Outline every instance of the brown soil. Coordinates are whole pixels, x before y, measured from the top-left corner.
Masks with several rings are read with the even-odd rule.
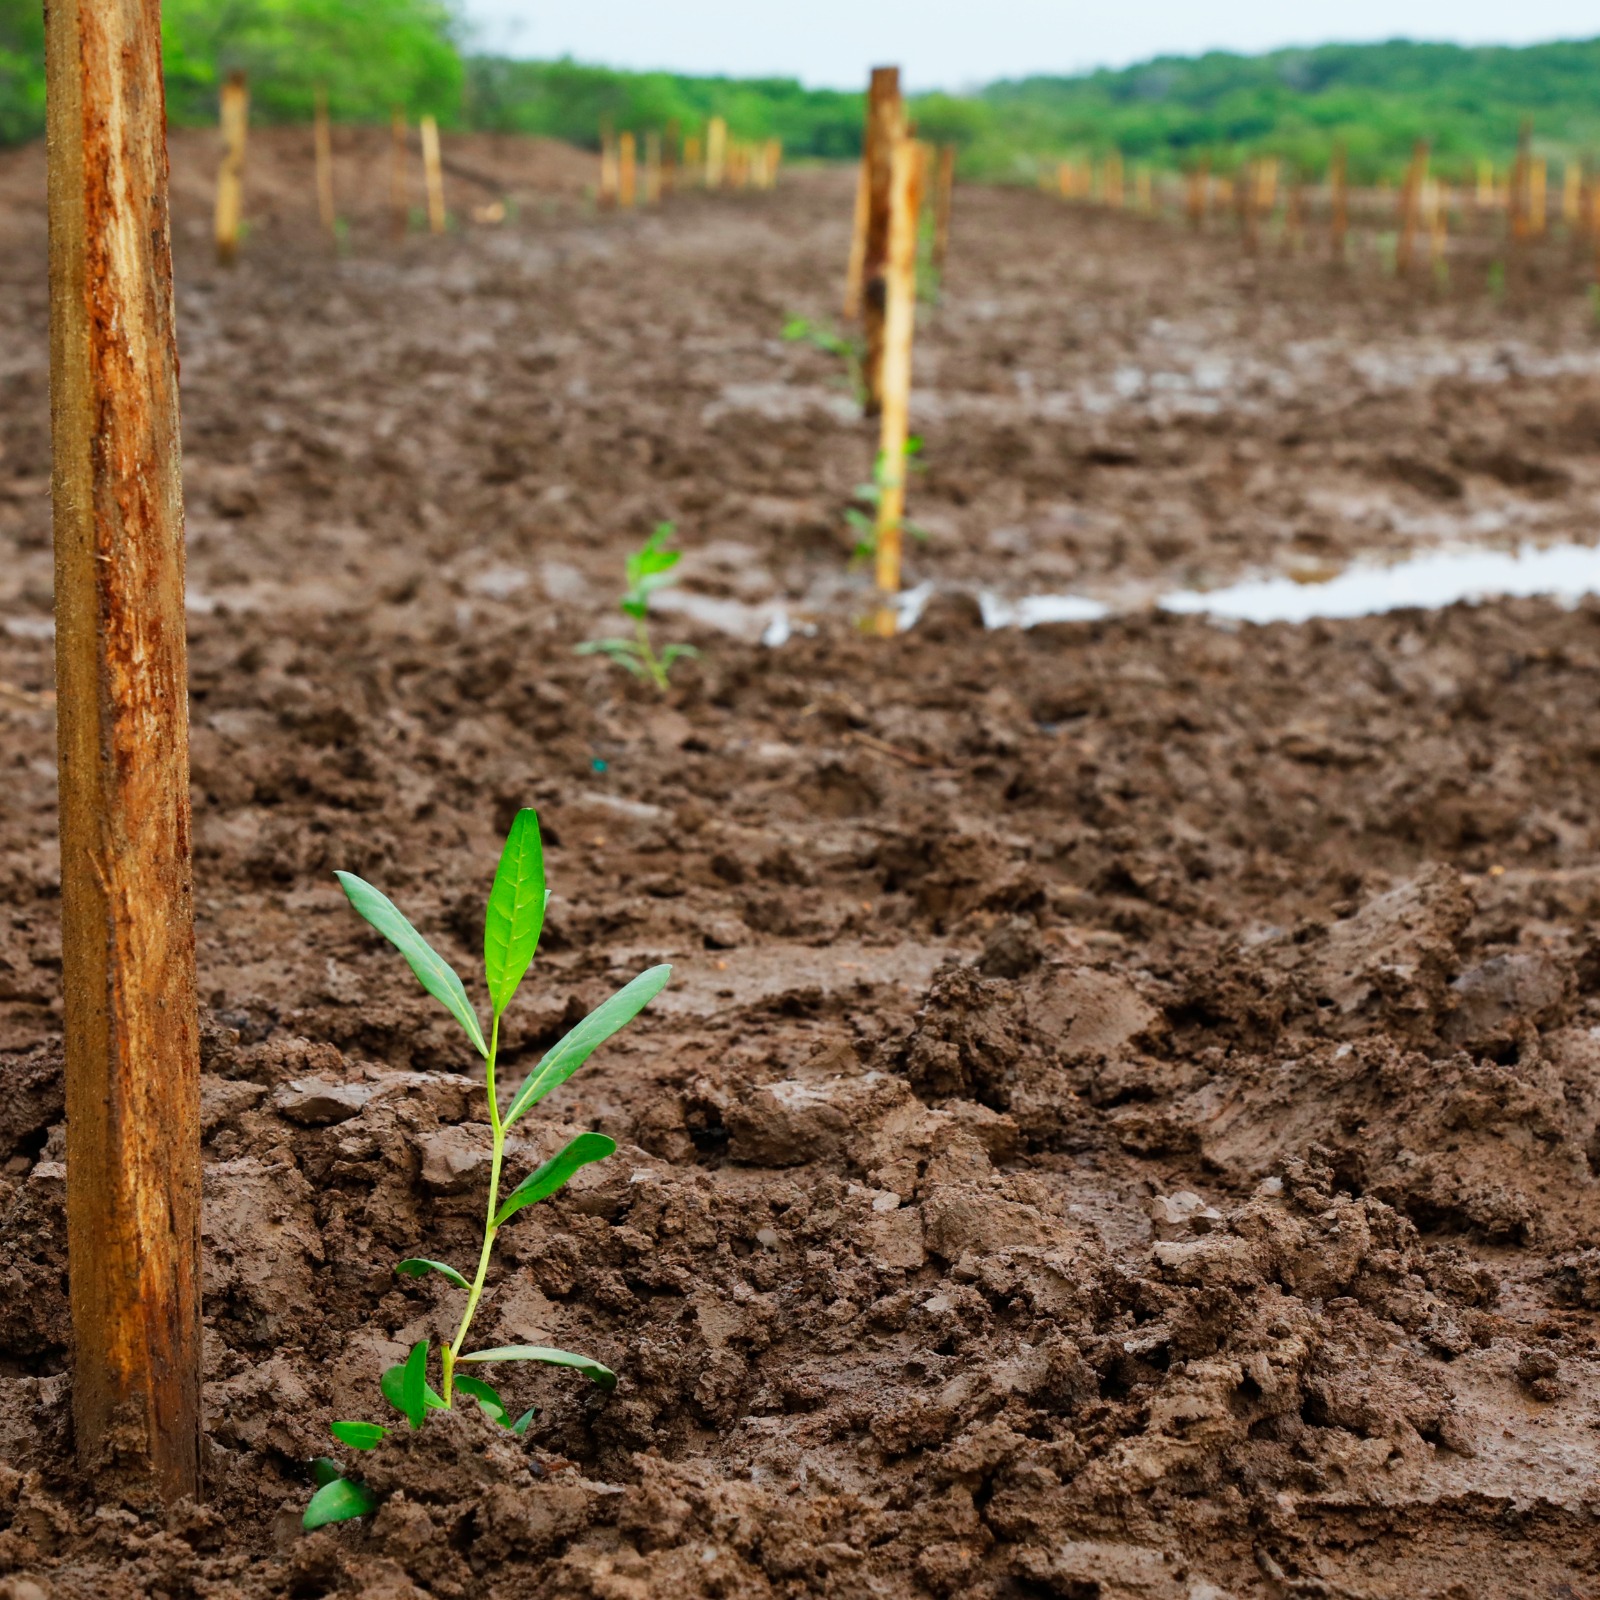
[[[0,304],[0,886],[0,1597],[852,1597],[1176,1600],[1290,1596],[1582,1598],[1600,1593],[1600,1180],[1600,607],[1518,602],[1345,623],[1229,631],[1175,616],[987,634],[954,594],[888,645],[854,633],[842,511],[873,450],[826,356],[777,338],[786,313],[830,316],[844,253],[849,177],[800,174],[779,196],[684,197],[663,216],[595,219],[582,209],[585,157],[487,143],[454,159],[529,185],[509,223],[389,247],[375,197],[339,260],[316,244],[300,134],[256,142],[257,227],[232,275],[206,260],[208,139],[175,146],[193,617],[194,766],[205,1050],[208,1501],[160,1515],[103,1501],[72,1469],[64,1251],[43,266],[37,151],[7,157]],[[928,443],[909,578],[1008,591],[1196,579],[1470,532],[1585,535],[1600,497],[1600,379],[1583,301],[1519,282],[1509,303],[1399,290],[1121,219],[1071,215],[1035,193],[962,191],[946,301],[924,315],[916,412]],[[589,1351],[622,1374],[614,1395],[561,1371],[506,1369],[510,1397],[542,1408],[524,1444],[464,1413],[390,1441],[361,1465],[386,1502],[370,1524],[297,1531],[330,1418],[380,1416],[378,1369],[452,1320],[454,1292],[392,1275],[402,1254],[467,1258],[480,1209],[488,1132],[469,1050],[333,885],[336,866],[373,878],[468,972],[501,830],[522,804],[541,809],[555,894],[543,955],[513,1020],[512,1069],[643,964],[672,960],[674,986],[526,1128],[528,1164],[582,1127],[612,1132],[623,1151],[508,1227],[480,1333]],[[702,647],[665,703],[573,645],[607,626],[625,551],[667,517],[690,553],[668,636]],[[758,627],[779,595],[813,609],[817,630],[774,651],[711,626]]]

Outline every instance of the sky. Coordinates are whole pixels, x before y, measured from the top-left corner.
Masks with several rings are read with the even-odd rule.
[[[537,57],[571,56],[581,61],[638,69],[797,77],[810,86],[858,87],[872,64],[899,63],[911,90],[966,87],[1004,77],[1125,65],[1159,54],[1192,54],[1217,47],[1251,53],[1283,46],[1405,37],[1466,43],[1523,43],[1600,35],[1600,7],[1588,0],[1296,0],[1106,0],[1088,5],[1061,0],[786,0],[607,0],[576,5],[569,0],[460,0],[482,47]]]

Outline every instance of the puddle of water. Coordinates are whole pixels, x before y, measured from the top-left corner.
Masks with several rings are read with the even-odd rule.
[[[1439,609],[1457,603],[1501,598],[1544,597],[1569,605],[1600,590],[1600,547],[1565,544],[1540,547],[1526,544],[1513,551],[1463,548],[1431,552],[1390,564],[1361,560],[1331,575],[1310,582],[1287,576],[1256,578],[1213,590],[1182,590],[1154,596],[1153,604],[1166,611],[1255,624],[1357,618],[1407,608]],[[1070,594],[1033,595],[1012,602],[986,592],[979,595],[985,626],[1030,628],[1044,623],[1097,621],[1111,614],[1112,608],[1087,596]]]

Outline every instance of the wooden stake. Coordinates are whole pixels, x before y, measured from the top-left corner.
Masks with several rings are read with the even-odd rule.
[[[1347,171],[1347,152],[1341,141],[1333,147],[1330,163],[1329,179],[1330,197],[1330,256],[1336,266],[1344,266],[1347,260],[1348,202]]]
[[[428,214],[430,230],[435,235],[444,234],[447,226],[439,133],[436,119],[431,115],[425,115],[420,122],[421,141],[424,163]]]
[[[687,180],[691,183],[704,183],[704,168],[702,158],[702,138],[697,135],[691,135],[685,138],[683,146],[683,165]]]
[[[397,106],[392,110],[391,126],[390,206],[392,230],[397,240],[403,240],[408,233],[410,221],[408,159],[408,137],[407,122],[404,110]]]
[[[916,290],[917,219],[916,200],[918,159],[916,141],[902,134],[891,152],[890,212],[885,271],[886,302],[881,383],[881,417],[877,480],[879,489],[876,529],[875,575],[881,598],[876,627],[881,636],[893,635],[897,618],[890,602],[900,589],[902,536],[905,510],[909,413]]]
[[[239,231],[242,218],[242,186],[249,113],[249,95],[245,74],[235,71],[222,86],[220,104],[220,123],[224,149],[219,172],[215,217],[215,238],[218,263],[225,266],[232,265],[237,257]]]
[[[600,209],[607,210],[614,208],[617,203],[619,188],[619,163],[617,141],[613,130],[608,122],[602,125],[601,135],[600,175],[597,202]]]
[[[660,203],[663,192],[663,143],[661,133],[655,129],[646,133],[645,155],[644,200],[647,205],[654,206]]]
[[[1419,139],[1414,145],[1412,157],[1401,191],[1399,203],[1399,237],[1396,259],[1396,272],[1402,277],[1409,273],[1413,264],[1416,232],[1421,205],[1423,187],[1427,180],[1429,146],[1427,141]]]
[[[708,125],[706,140],[706,160],[705,179],[707,187],[714,190],[723,187],[726,171],[727,143],[727,126],[724,118],[713,116]]]
[[[119,1493],[173,1500],[199,1493],[201,1433],[200,1132],[189,782],[182,489],[159,0],[51,0],[47,16],[51,391],[67,1152],[67,1205],[75,1438],[81,1466],[111,1476]]]
[[[956,147],[947,143],[939,146],[934,191],[934,231],[932,251],[932,266],[942,283],[945,271],[948,252],[956,161]]]
[[[335,204],[332,145],[327,92],[324,87],[318,86],[315,97],[314,136],[317,197],[321,226],[330,237],[337,240],[337,224]]]
[[[904,133],[904,115],[898,67],[880,67],[872,70],[868,101],[864,160],[869,184],[863,267],[862,313],[865,348],[864,375],[866,390],[865,415],[874,416],[880,409],[883,375],[892,178],[895,156]]]
[[[620,134],[618,152],[618,202],[625,209],[634,208],[637,196],[636,142],[634,132],[626,131]]]

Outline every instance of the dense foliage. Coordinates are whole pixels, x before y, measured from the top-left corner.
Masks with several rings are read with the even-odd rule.
[[[1364,182],[1399,170],[1418,136],[1431,139],[1440,168],[1463,173],[1480,155],[1506,161],[1523,118],[1532,118],[1541,148],[1566,156],[1600,149],[1600,39],[1513,49],[1405,43],[1287,50],[1252,58],[1219,53],[1191,59],[1161,58],[1121,71],[1001,82],[970,96],[918,96],[914,112],[924,136],[957,143],[970,174],[1025,176],[1060,157],[1119,148],[1132,160],[1173,166],[1206,156],[1222,171],[1249,155],[1271,153],[1312,171],[1321,170],[1336,139],[1348,145],[1353,175]],[[254,115],[261,120],[304,120],[318,84],[326,84],[336,117],[377,121],[395,103],[458,125],[535,133],[593,146],[602,122],[639,130],[675,122],[688,134],[719,113],[738,137],[779,137],[791,155],[839,159],[857,153],[861,137],[862,95],[805,88],[793,80],[696,77],[462,54],[449,0],[164,0],[170,111],[180,124],[210,120],[219,79],[236,67],[251,75]],[[0,0],[0,144],[37,135],[44,119],[41,0]]]

